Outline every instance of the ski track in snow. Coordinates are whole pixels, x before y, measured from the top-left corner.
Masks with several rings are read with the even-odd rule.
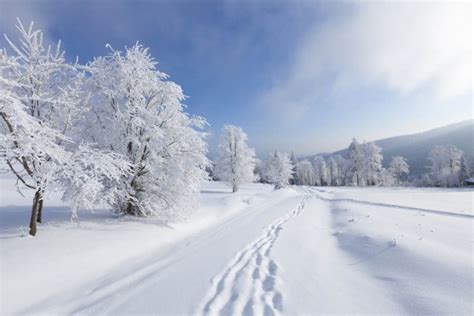
[[[372,206],[377,206],[393,208],[409,211],[421,212],[439,215],[446,216],[459,217],[463,218],[474,219],[474,215],[470,214],[457,213],[453,212],[438,210],[434,210],[414,207],[397,205],[393,204],[389,204],[377,202],[373,202],[348,198],[328,198],[324,197],[316,192],[323,193],[333,193],[330,191],[326,191],[318,189],[307,188],[314,193],[314,196],[321,200],[328,202],[344,202],[353,203]]]
[[[298,216],[305,207],[305,203],[309,196],[305,194],[298,206],[266,227],[259,238],[239,252],[227,267],[212,280],[212,286],[205,297],[204,302],[199,310],[199,314],[210,315],[278,315],[283,309],[283,297],[278,288],[279,280],[277,274],[279,267],[277,263],[270,258],[271,250],[285,223],[294,217]]]

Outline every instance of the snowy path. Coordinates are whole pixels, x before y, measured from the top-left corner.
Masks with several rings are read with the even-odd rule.
[[[289,191],[277,195],[271,194],[272,199],[237,214],[228,220],[191,236],[170,246],[158,250],[145,257],[136,259],[109,273],[100,279],[56,298],[54,302],[49,300],[23,310],[25,313],[35,311],[59,313],[114,314],[146,313],[152,311],[159,311],[163,314],[189,314],[204,310],[198,307],[203,298],[203,294],[207,292],[211,285],[210,280],[221,272],[238,252],[242,260],[246,258],[262,265],[257,270],[262,280],[261,290],[267,293],[271,308],[278,310],[279,293],[273,287],[272,278],[277,269],[276,264],[267,258],[271,248],[277,238],[284,223],[299,213],[304,205],[305,196],[299,192]],[[216,298],[215,303],[209,304],[209,311],[213,311],[222,299],[226,308],[232,308],[233,304],[225,294],[226,289]],[[236,277],[243,261],[238,261],[228,274]],[[234,280],[224,281],[229,283]]]
[[[203,314],[208,314],[212,315],[217,314],[232,315],[237,314],[254,315],[268,315],[275,314],[282,311],[282,294],[277,288],[278,277],[277,279],[278,264],[270,258],[271,251],[273,246],[285,224],[292,218],[298,216],[305,207],[305,203],[308,197],[306,194],[296,208],[276,220],[267,227],[259,238],[236,255],[236,257],[225,271],[221,273],[213,279],[213,286],[206,296],[204,307],[202,309]]]
[[[330,204],[313,197],[306,204],[305,212],[293,221],[289,222],[285,229],[284,234],[274,248],[273,257],[278,261],[284,272],[280,275],[284,290],[283,314],[292,315],[349,314],[366,314],[381,313],[400,314],[404,311],[391,296],[386,287],[377,280],[368,276],[361,266],[349,266],[355,261],[352,257],[339,247],[338,241],[334,234],[332,213]]]

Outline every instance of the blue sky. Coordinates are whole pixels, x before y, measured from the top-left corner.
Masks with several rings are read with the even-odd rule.
[[[51,42],[61,39],[69,57],[78,56],[81,63],[107,53],[106,42],[116,49],[139,42],[150,48],[152,54],[159,62],[159,68],[170,75],[172,80],[180,84],[189,97],[186,101],[188,112],[206,117],[210,124],[210,150],[214,152],[219,131],[223,124],[238,124],[248,133],[250,142],[261,156],[274,148],[303,155],[336,150],[346,146],[354,136],[363,141],[415,132],[471,118],[473,114],[472,95],[472,5],[468,2],[455,4],[411,3],[397,3],[314,1],[193,1],[189,0],[171,1],[24,1],[0,0],[0,32],[15,38],[14,20],[19,17],[26,23],[33,19]]]

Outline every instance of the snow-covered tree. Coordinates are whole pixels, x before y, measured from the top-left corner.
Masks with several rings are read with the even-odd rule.
[[[349,168],[349,162],[346,158],[345,160],[341,155],[335,155],[334,158],[337,164],[337,176],[338,174],[337,181],[338,185],[345,185],[348,178]]]
[[[377,184],[381,186],[393,186],[396,182],[396,181],[391,171],[384,168],[382,168],[379,173],[378,179],[378,183]]]
[[[460,180],[463,186],[464,185],[466,184],[466,180],[471,177],[470,169],[467,160],[466,161],[465,156],[464,153],[461,157],[461,163],[460,161],[461,166],[460,173]]]
[[[55,185],[53,177],[57,173],[59,168],[68,161],[68,154],[62,144],[70,141],[64,133],[69,127],[72,115],[77,104],[75,79],[76,73],[74,66],[66,63],[58,42],[56,49],[43,46],[42,31],[33,29],[33,23],[26,29],[19,20],[17,27],[21,35],[20,45],[16,44],[5,35],[6,40],[12,52],[10,56],[5,48],[0,51],[0,99],[1,135],[0,146],[5,152],[6,163],[22,185],[35,191],[30,222],[30,235],[36,235],[36,222],[41,220],[43,202],[48,185],[51,189]]]
[[[315,180],[315,184],[318,186],[323,186],[328,184],[328,171],[326,163],[323,157],[319,156],[318,156],[314,158],[313,163],[313,167]]]
[[[121,178],[130,171],[130,167],[127,162],[122,156],[113,152],[107,152],[93,148],[88,144],[80,144],[76,150],[70,156],[67,168],[62,169],[61,174],[57,180],[63,190],[62,200],[70,204],[72,213],[72,218],[77,218],[77,211],[80,209],[93,210],[97,205],[114,203],[117,194],[116,190]]]
[[[363,144],[359,144],[354,137],[348,149],[349,154],[348,171],[346,183],[350,185],[360,186],[373,185],[378,184],[380,173],[382,169],[382,165],[383,157],[381,153],[381,148],[372,142]]]
[[[162,218],[170,219],[178,215],[176,210],[185,204],[191,205],[198,192],[200,182],[208,177],[205,168],[209,163],[206,157],[207,147],[204,133],[198,130],[206,125],[205,119],[188,115],[184,110],[183,101],[185,97],[180,86],[171,81],[167,80],[168,76],[157,69],[157,63],[150,55],[147,49],[137,44],[123,52],[111,49],[107,56],[94,59],[88,66],[88,84],[91,94],[89,106],[92,107],[83,122],[84,127],[83,134],[85,138],[97,144],[98,148],[107,148],[123,156],[131,166],[131,174],[124,174],[116,189],[116,198],[111,205],[118,213],[142,216],[159,214]]]
[[[340,185],[339,179],[340,179],[338,164],[335,158],[331,156],[331,157],[328,158],[327,163],[328,167],[328,171],[329,185],[333,186],[337,186]]]
[[[232,187],[232,191],[236,192],[241,184],[254,181],[256,178],[254,172],[256,164],[255,150],[247,146],[247,136],[241,128],[233,125],[225,125],[222,130],[221,139],[218,148],[218,158],[216,162],[215,175],[221,180],[229,183]]]
[[[413,184],[418,187],[424,187],[431,186],[433,185],[433,181],[429,173],[424,173],[418,178],[413,181]]]
[[[257,181],[261,183],[269,183],[268,179],[266,179],[267,174],[266,170],[267,164],[265,160],[258,160],[256,163],[255,169],[255,173],[257,178]]]
[[[365,180],[369,186],[378,184],[379,178],[380,173],[382,169],[382,165],[383,157],[381,148],[372,142],[368,142],[370,143],[363,144],[362,147],[364,159]]]
[[[21,37],[19,46],[5,36],[7,42],[12,53],[8,53],[6,48],[0,51],[0,147],[4,153],[6,164],[17,178],[17,185],[35,190],[30,221],[30,235],[36,235],[36,222],[41,222],[44,199],[47,193],[56,190],[64,191],[66,183],[72,183],[73,179],[83,179],[85,183],[94,177],[112,175],[121,166],[103,162],[101,168],[96,168],[98,161],[94,161],[90,152],[87,156],[82,151],[85,147],[74,144],[75,125],[85,110],[83,100],[87,99],[82,87],[83,75],[77,64],[71,64],[66,61],[59,44],[54,48],[44,46],[42,31],[33,29],[33,23],[26,29],[19,20],[17,27]],[[92,190],[85,185],[77,187],[76,193],[81,193],[85,199],[98,200],[90,197]],[[77,168],[79,155],[82,163],[86,163],[90,169]],[[95,157],[100,154],[102,158],[115,158],[104,152],[94,152]],[[93,190],[103,192],[104,186],[98,185]],[[93,191],[97,198],[103,195]],[[72,202],[66,194],[64,200]],[[96,174],[90,171],[95,170]]]
[[[259,159],[255,157],[254,167],[253,172],[255,178],[254,179],[255,182],[262,182],[262,177],[261,179],[262,174],[260,168],[262,165],[262,161]]]
[[[293,173],[293,175],[291,179],[290,180],[290,184],[297,184],[298,182],[297,178],[297,174],[296,170],[297,164],[298,162],[296,157],[293,151],[292,151],[290,156],[290,160],[293,167],[292,169]]]
[[[285,187],[289,182],[293,174],[291,161],[286,153],[282,153],[275,151],[269,155],[268,159],[265,161],[265,165],[263,169],[265,179],[270,183],[274,184],[275,189],[279,189]]]
[[[312,165],[307,159],[301,161],[296,164],[296,170],[297,176],[296,178],[298,182],[296,183],[299,185],[313,185],[315,181],[314,178],[313,166]]]
[[[349,163],[348,170],[349,174],[348,175],[349,179],[348,180],[348,184],[351,185],[360,186],[365,185],[366,182],[364,176],[365,165],[364,162],[364,153],[362,147],[354,137],[348,149]]]
[[[398,186],[400,183],[400,178],[401,178],[403,174],[409,174],[409,166],[407,163],[406,159],[400,156],[394,156],[391,161],[389,165],[389,170]]]
[[[448,187],[459,186],[462,182],[460,174],[462,163],[463,151],[452,145],[441,145],[439,146],[434,146],[429,155],[429,160],[431,161],[430,176],[433,185],[437,186]]]

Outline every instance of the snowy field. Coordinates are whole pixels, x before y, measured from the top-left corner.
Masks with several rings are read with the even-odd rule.
[[[11,179],[1,179],[0,227],[1,273],[1,315],[33,313],[54,314],[129,314],[142,313],[175,314],[243,314],[250,315],[340,313],[443,314],[473,314],[473,191],[468,189],[364,188],[298,187],[274,191],[270,185],[254,184],[244,185],[239,193],[231,194],[229,187],[217,182],[208,183],[203,186],[201,204],[187,221],[177,224],[165,224],[153,219],[114,218],[108,211],[79,213],[79,221],[71,222],[69,213],[56,197],[51,197],[45,204],[44,223],[40,224],[36,237],[26,237],[31,195],[23,199],[13,188]]]

